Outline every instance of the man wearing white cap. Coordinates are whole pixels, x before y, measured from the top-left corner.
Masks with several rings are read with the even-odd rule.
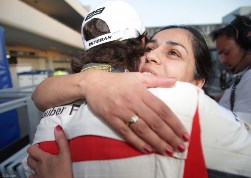
[[[143,54],[146,37],[145,28],[139,16],[133,8],[124,1],[116,0],[109,0],[99,6],[87,15],[82,24],[81,33],[85,50],[80,59],[76,59],[72,63],[72,68],[74,72],[77,72],[89,70],[103,70],[111,72],[115,72],[136,71],[140,61],[139,60]],[[74,103],[62,106],[51,108],[45,111],[39,125],[38,125],[33,144],[39,143],[41,149],[50,153],[57,154],[58,150],[55,140],[54,133],[54,129],[56,126],[60,126],[65,130],[70,143],[73,165],[73,171],[74,177],[94,176],[91,174],[100,174],[85,167],[89,165],[85,156],[92,156],[87,150],[91,148],[89,146],[85,152],[85,144],[89,145],[89,141],[95,142],[95,136],[107,136],[112,138],[117,136],[114,131],[110,130],[108,125],[104,124],[90,109],[86,102],[82,101],[76,101]],[[35,173],[27,165],[27,160],[25,159],[23,163],[27,177]],[[132,149],[133,151],[130,156],[134,155],[134,152],[141,155],[141,153]],[[119,140],[124,140],[119,135]],[[94,135],[90,139],[89,135]],[[102,176],[102,169],[100,173]]]

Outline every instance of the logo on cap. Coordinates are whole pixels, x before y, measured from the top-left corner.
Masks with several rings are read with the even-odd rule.
[[[86,21],[94,16],[102,13],[105,8],[106,7],[102,7],[102,8],[97,9],[94,11],[93,11],[86,16],[85,21]]]
[[[110,34],[109,36],[103,37],[96,39],[95,40],[88,43],[88,44],[90,48],[94,45],[96,46],[97,45],[100,43],[104,43],[106,41],[111,39],[112,37]]]

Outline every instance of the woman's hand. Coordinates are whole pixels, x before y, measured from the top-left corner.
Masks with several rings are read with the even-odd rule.
[[[70,149],[68,143],[68,141],[61,127],[57,126],[55,129],[55,138],[60,150],[58,155],[52,155],[48,153],[41,150],[37,144],[30,146],[28,149],[29,156],[27,162],[28,166],[34,170],[35,171],[35,175],[30,176],[30,178],[69,178],[73,177],[72,172],[72,164],[70,154]]]
[[[80,87],[83,88],[84,93],[83,94],[89,104],[95,112],[99,115],[131,144],[135,147],[143,152],[150,152],[154,149],[164,155],[170,155],[174,150],[183,151],[185,150],[184,141],[189,141],[189,136],[184,127],[179,120],[166,104],[165,104],[159,99],[147,90],[147,87],[171,87],[175,82],[175,80],[171,78],[161,78],[140,73],[110,73],[99,71],[86,71],[87,77],[80,83]],[[128,127],[127,123],[134,114],[138,116],[141,119]]]

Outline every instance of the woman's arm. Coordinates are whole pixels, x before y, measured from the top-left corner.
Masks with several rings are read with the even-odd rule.
[[[188,135],[184,127],[171,110],[160,100],[148,91],[146,87],[169,87],[175,83],[175,79],[159,78],[139,73],[112,73],[101,71],[86,71],[86,72],[64,76],[50,78],[42,82],[36,89],[33,95],[33,99],[38,107],[43,110],[47,108],[68,103],[76,100],[85,98],[94,111],[99,115],[131,144],[140,150],[149,150],[151,147],[164,154],[172,148],[175,149],[181,145],[184,140],[189,140]],[[137,115],[142,119],[131,127],[129,127],[124,123],[128,122],[133,115]]]
[[[67,104],[75,101],[80,99],[84,99],[85,97],[84,93],[82,93],[86,90],[82,90],[80,83],[81,83],[81,80],[87,78],[85,73],[79,73],[77,74],[72,74],[61,76],[50,77],[40,83],[36,88],[32,95],[32,98],[35,104],[39,110],[44,111],[47,109],[57,106]]]
[[[159,87],[168,87],[172,86],[176,81],[172,78],[164,78],[153,76],[146,75],[141,73],[122,73],[118,75],[120,73],[111,73],[100,71],[94,70],[96,71],[88,71],[80,73],[75,74],[71,74],[62,76],[50,77],[40,83],[36,88],[32,95],[32,98],[38,108],[42,111],[44,111],[49,108],[56,106],[70,103],[80,99],[86,99],[89,93],[97,93],[100,97],[107,91],[111,88],[118,89],[126,90],[133,96],[138,95],[143,95],[140,93],[135,93],[139,90],[136,90],[131,94],[132,89],[128,88],[129,86],[135,88],[142,84],[146,87],[144,89],[148,88]],[[118,100],[121,96],[124,100],[123,94],[120,92],[113,95],[118,94]],[[143,97],[148,98],[150,93],[151,92],[145,92]],[[127,85],[126,88],[121,88],[125,85],[123,84]],[[85,90],[90,89],[90,92]],[[108,85],[110,88],[106,89]],[[120,81],[124,81],[123,83]],[[102,89],[101,91],[98,89]]]

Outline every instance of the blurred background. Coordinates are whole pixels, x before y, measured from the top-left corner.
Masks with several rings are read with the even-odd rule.
[[[30,97],[35,86],[48,77],[58,75],[64,75],[71,73],[70,64],[70,60],[75,57],[78,57],[83,47],[81,39],[80,30],[83,18],[95,7],[105,0],[0,0],[0,110],[0,177],[23,177],[20,160],[26,155],[26,149],[33,137],[32,136],[41,117],[41,113],[36,108]],[[229,23],[234,18],[233,14],[245,15],[251,17],[251,0],[178,0],[174,1],[166,0],[156,0],[152,1],[138,0],[126,0],[139,12],[145,24],[150,35],[160,28],[172,24],[180,24],[191,25],[199,29],[204,35],[211,50],[215,69],[212,84],[206,88],[208,93],[213,96],[222,93],[223,89],[220,85],[220,75],[224,72],[215,49],[215,45],[208,36],[211,31],[224,25]],[[227,73],[225,77],[229,77]]]

